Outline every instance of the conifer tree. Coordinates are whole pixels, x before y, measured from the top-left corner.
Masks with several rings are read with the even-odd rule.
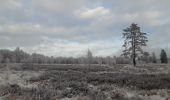
[[[168,63],[168,60],[166,52],[163,48],[161,51],[160,57],[161,63]]]
[[[132,59],[133,65],[136,66],[136,58],[139,53],[143,54],[142,46],[146,46],[146,42],[148,42],[148,40],[146,36],[147,34],[140,31],[140,28],[137,24],[133,23],[132,22],[131,26],[123,30],[124,31],[123,36],[123,38],[125,38],[123,47],[126,49],[123,51],[123,55],[126,56],[130,56]]]

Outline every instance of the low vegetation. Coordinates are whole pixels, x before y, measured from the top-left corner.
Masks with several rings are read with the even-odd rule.
[[[135,67],[130,66],[132,65],[123,65],[107,66],[91,65],[89,70],[88,65],[46,65],[30,64],[32,65],[26,64],[9,64],[10,71],[7,79],[4,78],[4,76],[7,71],[3,65],[0,66],[1,70],[0,79],[0,99],[5,100],[166,100],[170,99],[170,73],[169,75],[170,69],[168,65],[142,65]]]

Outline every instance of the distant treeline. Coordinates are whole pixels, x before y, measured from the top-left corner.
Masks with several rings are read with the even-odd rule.
[[[0,51],[0,63],[29,63],[46,64],[85,64],[89,63],[89,52],[91,53],[91,59],[90,63],[93,64],[107,64],[111,65],[116,64],[127,64],[131,63],[131,59],[127,57],[119,56],[120,57],[112,56],[102,57],[92,56],[92,52],[89,51],[88,50],[87,56],[75,58],[73,57],[55,57],[51,56],[51,57],[40,54],[34,53],[30,54],[25,52],[18,47],[14,50],[2,49]],[[137,58],[137,61],[140,63],[157,63],[157,61],[156,57],[154,53],[153,52],[151,56],[149,53],[145,53],[144,55]]]

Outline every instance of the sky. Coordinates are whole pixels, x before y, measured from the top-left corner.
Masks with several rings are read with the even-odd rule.
[[[170,0],[0,0],[0,48],[14,49],[18,46],[28,53],[35,53],[33,52],[44,54],[48,56],[56,56],[76,57],[83,56],[87,52],[88,48],[92,51],[94,56],[108,56],[119,55],[122,50],[123,39],[122,37],[123,29],[130,26],[131,23],[137,23],[141,27],[141,31],[147,33],[148,39],[149,41],[147,47],[144,49],[150,52],[155,52],[158,57],[161,49],[165,49],[170,58],[170,16]]]

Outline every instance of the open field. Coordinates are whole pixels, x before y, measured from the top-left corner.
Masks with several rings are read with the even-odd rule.
[[[134,68],[130,65],[116,65],[112,66],[102,65],[103,66],[97,65],[91,65],[89,68],[88,65],[47,65],[25,64],[8,64],[8,69],[5,64],[0,64],[0,100],[170,100],[170,65],[153,65],[149,64],[147,65],[140,65]]]

